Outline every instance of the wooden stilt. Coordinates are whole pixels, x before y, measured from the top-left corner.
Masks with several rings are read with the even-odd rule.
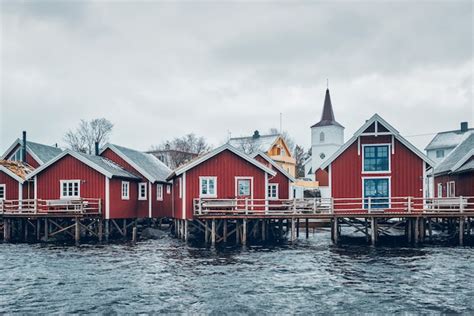
[[[420,229],[420,221],[419,217],[416,217],[415,224],[415,234],[414,238],[415,240],[415,244],[418,244],[419,243],[420,231],[419,233]]]
[[[187,243],[188,239],[189,231],[188,232],[189,228],[189,224],[187,220],[185,220],[184,223],[184,239]]]
[[[99,218],[97,223],[98,227],[98,238],[99,242],[102,242],[103,238],[103,222],[102,218]]]
[[[252,222],[253,225],[252,226],[253,230],[252,228],[253,234],[253,239],[256,240],[258,236],[258,230],[260,225],[259,224],[259,220],[257,219]]]
[[[5,242],[9,242],[10,240],[9,232],[10,230],[9,224],[9,220],[4,218],[3,221],[3,231],[4,237],[3,235],[4,241]]]
[[[105,222],[105,241],[107,242],[109,241],[110,233],[110,226],[109,219],[106,219]]]
[[[244,247],[247,243],[247,219],[243,219],[243,223],[242,228],[243,229],[242,234],[242,245],[244,245]]]
[[[296,237],[299,238],[300,222],[299,217],[296,221]]]
[[[461,216],[459,219],[459,245],[462,246],[464,245],[464,217]]]
[[[205,243],[208,244],[209,242],[209,224],[208,220],[205,220]]]
[[[40,219],[37,219],[36,222],[36,240],[39,241],[40,241],[41,235],[40,236],[41,232],[41,224]]]
[[[236,244],[238,245],[240,242],[240,225],[239,220],[236,220]]]
[[[294,218],[292,218],[291,221],[291,242],[295,242],[296,238],[296,233],[295,226],[296,222]]]
[[[468,217],[466,220],[466,234],[468,238],[470,238],[471,230],[471,219]]]
[[[365,230],[366,242],[369,243],[370,239],[368,224],[368,219],[366,218],[364,219],[365,223]]]
[[[428,218],[428,230],[429,240],[432,241],[432,219],[430,218]]]
[[[262,241],[266,241],[266,220],[264,219],[262,219]]]
[[[333,236],[333,243],[337,245],[338,243],[338,239],[339,235],[338,230],[339,230],[338,225],[338,219],[336,216],[333,221],[333,230],[332,228]]]
[[[310,238],[309,237],[309,220],[307,217],[305,220],[305,227],[306,239]]]
[[[123,237],[126,238],[127,234],[127,219],[123,219],[123,227],[122,229],[123,233]]]
[[[413,227],[412,223],[412,219],[411,218],[407,218],[407,237],[408,243],[412,243],[413,238],[412,234],[413,232],[412,225]]]
[[[44,220],[44,241],[46,242],[48,241],[49,233],[49,225],[48,220],[46,217]]]
[[[279,238],[283,238],[283,219],[280,219],[279,222]]]
[[[29,228],[28,224],[28,220],[27,219],[23,221],[24,225],[24,241],[26,242],[28,239],[28,232]]]
[[[223,222],[223,242],[226,243],[227,241],[228,228],[227,225],[227,219],[224,219]]]
[[[76,246],[78,246],[80,242],[80,223],[79,218],[76,217],[75,220],[75,242]]]
[[[132,243],[135,244],[136,244],[137,240],[137,228],[135,225],[132,229]]]
[[[211,242],[212,246],[215,246],[216,242],[216,221],[217,220],[213,219],[211,225]]]
[[[375,217],[371,217],[371,243],[374,247],[376,245],[377,237],[377,219]]]

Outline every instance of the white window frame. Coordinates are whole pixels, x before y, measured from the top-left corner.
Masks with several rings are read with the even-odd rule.
[[[277,183],[269,183],[267,187],[267,198],[270,200],[275,200],[279,198],[279,184]],[[271,191],[270,189],[271,187],[275,187],[275,190],[276,196],[272,196],[270,195]]]
[[[15,161],[22,161],[23,155],[23,150],[22,146],[20,146],[9,156],[8,160]],[[20,157],[15,157],[18,155]],[[16,159],[13,159],[14,158]]]
[[[364,209],[364,202],[366,198],[365,195],[365,180],[376,179],[388,179],[388,198],[387,196],[388,201],[388,203],[387,201],[388,207],[386,208],[390,209],[391,207],[391,198],[392,194],[391,189],[391,176],[369,176],[367,177],[362,177],[362,209]]]
[[[172,185],[168,184],[166,186],[166,192],[167,194],[171,194],[171,186]]]
[[[392,145],[389,143],[376,143],[372,144],[362,144],[362,174],[382,174],[391,173],[391,157],[392,153],[391,148]],[[388,170],[374,171],[365,171],[365,147],[373,147],[376,146],[388,146]]]
[[[124,200],[129,200],[130,198],[130,183],[127,181],[122,181],[121,184],[121,199]],[[126,189],[126,193],[124,196],[124,185],[126,185],[127,191]]]
[[[199,196],[202,198],[217,198],[217,177],[215,176],[200,176],[199,179]],[[211,179],[214,183],[214,192],[213,194],[207,193],[208,194],[202,194],[203,184],[203,180],[207,180],[208,185],[208,191],[209,193],[209,182]]]
[[[163,184],[159,184],[161,183],[157,184],[156,197],[157,195],[157,201],[163,201],[163,195],[164,191],[163,188]]]
[[[0,187],[3,188],[3,197],[0,197],[0,201],[2,200],[6,200],[6,184],[0,184]]]
[[[455,181],[450,181],[448,182],[447,183],[447,192],[446,196],[449,197],[455,197],[456,195],[455,185]]]
[[[145,182],[142,182],[138,183],[138,200],[147,200],[147,183]],[[141,188],[144,187],[144,196],[142,196],[142,192]]]
[[[442,198],[443,196],[443,185],[442,183],[438,183],[437,186],[437,196],[438,198]]]
[[[73,199],[80,198],[81,196],[81,180],[77,180],[60,180],[60,199]],[[78,195],[76,196],[63,195],[63,185],[66,184],[73,184],[76,183],[78,184]],[[69,191],[68,189],[67,191]]]

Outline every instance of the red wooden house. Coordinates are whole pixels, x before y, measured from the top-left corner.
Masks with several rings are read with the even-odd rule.
[[[278,173],[238,150],[229,144],[226,144],[206,154],[175,170],[168,178],[173,184],[173,218],[192,220],[193,215],[194,200],[200,198],[223,199],[266,199],[269,176],[274,177]]]
[[[103,157],[85,154],[66,150],[31,173],[27,178],[33,180],[35,184],[34,199],[49,200],[53,202],[57,200],[76,200],[81,199],[100,200],[101,213],[105,219],[128,219],[137,217],[136,205],[138,182],[140,178],[124,169],[117,164]]]
[[[433,166],[433,162],[419,150],[400,135],[398,131],[376,113],[357,131],[352,138],[348,141],[327,160],[321,165],[321,169],[327,171],[331,195],[334,200],[336,210],[349,212],[378,209],[377,210],[395,211],[407,210],[408,206],[406,199],[408,197],[417,198],[414,208],[421,208],[423,204],[422,199],[426,190],[426,171]]]
[[[474,132],[465,135],[463,141],[458,145],[435,167],[434,172],[435,196],[439,198],[448,197],[450,198],[462,196],[467,197],[474,197]]]
[[[20,161],[14,161],[0,160],[0,201],[5,200],[14,200],[33,199],[34,189],[32,182],[26,180],[27,176],[33,171],[32,167]]]
[[[276,200],[281,199],[288,199],[293,198],[291,184],[295,182],[295,178],[293,177],[284,169],[264,152],[259,151],[253,154],[253,158],[269,168],[275,171],[276,175],[268,178],[267,194],[267,198]]]
[[[171,184],[166,181],[167,177],[172,171],[162,162],[152,154],[145,153],[117,145],[107,144],[101,150],[100,155],[118,164],[128,171],[138,176],[141,180],[135,185],[138,192],[137,205],[138,218],[147,218],[172,217],[172,205]]]

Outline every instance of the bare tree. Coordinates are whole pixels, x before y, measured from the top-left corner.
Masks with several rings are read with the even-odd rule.
[[[94,119],[90,121],[81,120],[79,126],[74,130],[70,130],[66,133],[64,137],[64,141],[68,144],[69,148],[75,151],[91,154],[94,152],[95,143],[98,142],[99,146],[103,146],[108,140],[113,128],[113,124],[105,118],[100,118],[98,119]]]
[[[305,161],[308,157],[304,150],[303,146],[296,145],[294,151],[294,157],[296,161],[296,177],[298,178],[302,178],[305,176],[304,163]]]

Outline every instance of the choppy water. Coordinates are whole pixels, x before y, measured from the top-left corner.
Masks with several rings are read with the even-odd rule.
[[[136,246],[118,245],[67,247],[48,245],[0,244],[0,312],[45,313],[103,313],[107,312],[132,313],[146,312],[263,313],[320,313],[399,312],[474,313],[474,247],[444,247],[405,248],[353,246],[331,246],[328,233],[316,233],[307,241],[303,239],[295,246],[250,247],[246,249],[230,248],[215,250],[189,246],[170,238],[140,243]]]

